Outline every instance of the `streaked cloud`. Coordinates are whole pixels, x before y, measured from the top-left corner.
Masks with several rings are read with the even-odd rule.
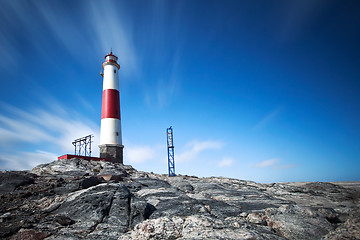
[[[138,145],[127,142],[126,147],[124,150],[124,159],[131,164],[145,163],[150,161],[159,162],[166,162],[167,160],[166,150],[163,144],[143,145]],[[184,147],[185,150],[175,155],[175,161],[178,163],[186,162],[196,160],[204,151],[215,150],[219,150],[223,147],[224,143],[220,141],[199,141],[195,140],[187,143]],[[224,167],[232,165],[234,162],[234,160],[230,158],[224,158],[219,164]]]
[[[93,105],[89,103],[90,102],[86,100],[82,95],[78,94],[76,94],[76,96],[80,104],[82,104],[82,106],[90,112],[96,112],[96,110]]]
[[[175,91],[179,86],[179,77],[180,73],[179,68],[180,70],[181,54],[181,49],[182,48],[178,47],[176,52],[171,56],[172,60],[169,64],[170,64],[170,73],[162,78],[161,77],[158,81],[157,92],[157,103],[160,108],[166,106],[168,106]]]
[[[270,168],[276,170],[280,170],[294,168],[297,166],[294,164],[279,164],[283,161],[281,159],[277,158],[272,158],[274,159],[270,159],[266,160],[254,165],[253,166],[257,168]]]
[[[156,160],[158,156],[158,152],[156,151],[156,147],[148,146],[132,146],[127,145],[126,148],[125,150],[124,148],[124,158],[126,158],[126,161],[130,163],[142,163],[151,160]]]
[[[57,158],[53,157],[68,153],[73,153],[73,149],[72,140],[91,134],[95,135],[93,146],[97,146],[99,142],[99,126],[73,110],[63,106],[53,99],[48,100],[45,104],[53,107],[36,107],[28,110],[24,110],[4,103],[0,103],[2,110],[0,117],[0,154],[1,164],[0,168],[21,169],[25,169],[33,167],[40,162],[49,162]],[[93,155],[98,155],[98,147],[93,147]],[[34,149],[34,151],[28,151],[28,149]]]
[[[109,4],[104,4],[97,1],[88,1],[85,6],[89,8],[85,8],[87,20],[92,33],[92,41],[95,48],[101,49],[101,55],[108,52],[111,47],[114,51],[119,52],[120,64],[126,61],[126,67],[122,70],[123,74],[131,76],[133,79],[135,75],[138,75],[141,68],[141,63],[138,59],[137,53],[133,38],[135,29],[129,23],[129,19],[126,12],[120,7],[115,7],[116,3],[110,3],[115,5],[110,7]]]
[[[270,167],[275,165],[276,164],[281,160],[276,158],[275,158],[273,159],[269,159],[259,163],[255,165],[255,167],[260,168]]]
[[[269,113],[258,122],[256,124],[253,129],[256,130],[260,130],[267,126],[271,121],[273,121],[282,110],[282,107],[281,107],[276,108],[276,109]]]
[[[19,45],[23,43],[13,40],[14,35],[8,34],[19,28],[31,37],[23,39],[32,49],[36,49],[36,53],[53,64],[61,67],[64,63],[51,54],[53,48],[61,49],[80,64],[87,65],[88,61],[84,61],[84,56],[90,56],[94,59],[100,59],[112,48],[119,58],[119,62],[122,67],[121,73],[124,77],[122,81],[131,79],[138,82],[138,87],[144,95],[144,101],[148,107],[162,108],[169,105],[174,94],[179,89],[181,77],[181,63],[184,50],[184,39],[177,29],[182,25],[182,3],[172,3],[177,5],[171,18],[172,28],[165,28],[167,19],[167,2],[143,3],[149,9],[146,23],[139,24],[140,19],[132,14],[128,13],[124,4],[115,1],[106,3],[95,1],[82,1],[73,3],[69,11],[62,1],[36,1],[24,2],[15,0],[4,2],[4,9],[0,9],[1,21],[5,23],[4,27],[0,29],[0,52],[3,60],[0,59],[0,69],[6,65],[8,69],[9,63],[13,64],[23,55],[20,51]],[[149,60],[158,73],[149,79],[149,74],[142,76],[145,63],[149,65]],[[143,54],[138,53],[145,50],[151,55],[151,59],[145,59]],[[148,33],[145,39],[137,39],[139,32]],[[172,43],[172,51],[164,50],[164,44]],[[169,31],[172,34],[164,34]]]
[[[83,57],[92,54],[102,57],[112,49],[120,56],[120,62],[126,62],[126,68],[123,69],[122,74],[132,76],[137,75],[141,68],[141,64],[138,60],[133,38],[135,29],[129,24],[129,19],[125,11],[114,2],[105,4],[98,1],[83,1],[75,2],[69,7],[61,1],[26,1],[26,2],[14,0],[15,1],[4,1],[0,10],[1,21],[5,27],[0,28],[0,41],[1,45],[0,52],[3,57],[0,61],[6,61],[7,65],[15,62],[21,55],[20,41],[14,41],[14,36],[8,33],[16,29],[25,33],[29,37],[23,40],[49,61],[56,62],[55,57],[50,52],[54,48],[58,48],[65,51],[80,63],[87,64]]]
[[[229,157],[225,157],[219,162],[218,162],[217,166],[220,167],[228,167],[232,166],[235,162],[235,160],[233,158]]]
[[[186,144],[184,149],[186,149],[186,150],[177,155],[176,161],[179,162],[184,162],[189,161],[196,160],[200,153],[206,150],[219,150],[223,147],[224,143],[221,141],[199,141],[195,140]]]
[[[40,150],[36,150],[33,152],[16,152],[12,154],[2,154],[0,157],[0,164],[1,162],[0,169],[3,170],[28,170],[40,164],[48,163],[57,159],[58,155],[54,153],[49,152]]]

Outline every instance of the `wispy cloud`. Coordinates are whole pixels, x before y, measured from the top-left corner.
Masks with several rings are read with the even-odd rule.
[[[80,53],[85,50],[81,47],[83,44],[88,42],[89,34],[86,30],[79,27],[79,23],[83,21],[83,20],[78,19],[76,15],[69,14],[65,12],[60,10],[64,7],[63,3],[59,2],[51,2],[34,1],[34,6],[32,10],[37,12],[35,13],[41,17],[42,23],[47,27],[47,31],[53,34],[54,38],[60,46],[67,50],[69,54],[73,56],[76,59],[80,59],[84,57]],[[28,11],[27,9],[19,8],[23,11]]]
[[[152,160],[157,160],[159,153],[158,155],[157,147],[149,146],[136,146],[130,145],[128,144],[124,150],[124,158],[126,158],[126,161],[130,163],[141,163]]]
[[[176,52],[172,56],[172,60],[170,64],[170,73],[162,78],[161,77],[158,81],[157,96],[157,103],[159,107],[161,107],[168,106],[175,91],[179,86],[179,73],[181,56],[181,52],[180,47],[178,47]]]
[[[56,61],[56,56],[51,54],[53,48],[60,48],[75,59],[80,63],[87,64],[83,57],[91,54],[102,56],[110,51],[110,47],[119,55],[121,62],[126,62],[126,66],[121,74],[132,76],[137,75],[141,69],[141,64],[138,60],[133,38],[135,29],[132,27],[130,18],[122,7],[116,7],[117,2],[104,4],[104,3],[96,1],[81,1],[72,3],[71,7],[67,4],[61,1],[29,1],[25,2],[16,0],[2,2],[2,8],[0,8],[0,21],[4,23],[0,30],[0,42],[1,46],[0,51],[2,59],[6,59],[7,64],[16,62],[22,54],[19,45],[24,43],[24,41],[49,61]],[[19,30],[28,38],[20,40],[17,36]],[[115,5],[110,7],[109,4]],[[5,61],[0,59],[0,62]]]
[[[89,103],[90,102],[81,95],[80,94],[76,94],[76,96],[80,104],[82,104],[82,106],[86,109],[90,111],[88,112],[96,112],[96,111],[93,105]]]
[[[78,63],[88,66],[88,61],[84,61],[84,58],[100,59],[112,48],[119,58],[119,62],[122,67],[121,73],[123,77],[122,82],[130,79],[138,81],[138,87],[144,95],[144,102],[151,108],[162,108],[169,105],[174,94],[180,89],[181,77],[181,65],[185,42],[184,35],[177,29],[183,25],[182,3],[171,3],[176,5],[170,19],[167,11],[168,3],[160,1],[154,4],[148,3],[142,4],[149,10],[146,15],[146,21],[129,12],[127,5],[116,1],[105,4],[99,1],[73,2],[70,7],[61,1],[48,2],[44,1],[37,1],[23,2],[14,0],[5,2],[0,10],[0,21],[4,23],[0,30],[0,55],[4,57],[0,58],[0,69],[6,65],[9,70],[9,64],[15,64],[16,60],[24,55],[19,46],[25,42],[39,55],[56,66],[62,67],[64,61],[51,53],[53,48],[59,48]],[[145,78],[142,74],[145,68],[144,64],[150,64],[155,69],[151,74],[147,73]],[[32,36],[24,39],[18,37],[19,29],[27,36]],[[146,35],[145,39],[138,38],[140,32]],[[171,45],[166,50],[163,45]]]
[[[278,108],[269,113],[258,122],[256,124],[254,127],[254,130],[260,130],[267,126],[273,119],[275,119],[278,114],[282,111],[282,107],[278,107]]]
[[[222,141],[199,141],[195,140],[186,144],[185,149],[187,149],[183,152],[177,155],[177,162],[184,162],[188,161],[197,160],[196,159],[200,153],[206,150],[218,150],[222,148],[224,144]]]
[[[143,145],[136,145],[131,143],[127,143],[124,152],[124,158],[126,158],[126,161],[132,164],[143,163],[151,161],[160,162],[167,161],[166,154],[165,156],[166,150],[163,144]],[[177,163],[192,161],[197,159],[204,151],[213,150],[218,150],[223,147],[224,143],[220,141],[199,141],[195,140],[187,143],[184,147],[184,151],[176,154],[175,158]],[[229,166],[233,164],[234,160],[230,158],[225,158],[217,164],[223,167]]]
[[[91,1],[86,4],[90,7],[86,10],[89,26],[92,30],[94,39],[93,38],[94,47],[100,48],[102,50],[101,54],[109,51],[111,47],[116,51],[120,51],[121,62],[126,62],[126,66],[122,73],[133,77],[138,74],[141,69],[140,61],[138,61],[138,57],[136,53],[133,36],[134,32],[130,19],[124,17],[128,17],[126,12],[120,7],[115,7],[95,1]]]
[[[18,152],[11,154],[2,154],[0,157],[0,169],[3,170],[26,170],[31,169],[35,166],[53,161],[57,159],[58,155],[55,154],[50,152],[40,150],[36,150],[33,152]]]
[[[235,162],[235,160],[233,158],[229,157],[225,157],[219,162],[218,162],[217,166],[220,167],[228,167],[232,166]]]
[[[1,125],[0,130],[0,148],[1,164],[0,168],[23,169],[33,165],[47,159],[47,162],[54,160],[54,156],[73,152],[73,147],[71,143],[74,139],[90,134],[94,134],[95,136],[93,145],[97,145],[99,141],[99,129],[98,125],[90,121],[78,113],[64,107],[57,102],[53,100],[52,105],[49,100],[46,102],[54,108],[35,108],[28,110],[23,110],[1,102],[0,105],[4,113],[0,114],[0,121]],[[98,149],[93,147],[93,155],[98,155]],[[35,149],[32,152],[27,149]]]
[[[281,159],[275,158],[271,159],[266,160],[254,165],[254,167],[259,168],[271,168],[277,170],[287,169],[291,168],[295,168],[297,166],[294,164],[290,164],[280,165],[281,161]]]
[[[185,33],[178,30],[183,28],[184,14],[183,7],[184,9],[183,2],[177,2],[157,1],[148,5],[149,10],[147,14],[148,19],[147,23],[141,25],[141,31],[149,33],[146,39],[143,39],[141,45],[146,47],[147,56],[143,55],[144,57],[143,61],[150,61],[155,74],[151,77],[151,82],[143,84],[145,93],[144,100],[145,104],[150,108],[155,108],[160,109],[170,105],[175,94],[180,91],[183,70],[182,66],[183,60],[183,55],[186,50],[184,47],[187,41]],[[170,5],[172,6],[171,16],[168,10]],[[149,79],[149,75],[145,78]]]
[[[19,39],[12,33],[15,29],[18,33],[19,29],[26,35],[38,34],[41,35],[41,31],[36,30],[42,28],[33,28],[33,25],[37,24],[37,18],[35,13],[34,15],[29,3],[30,2],[8,1],[1,2],[0,15],[0,20],[2,24],[0,28],[0,46],[1,44],[0,52],[1,56],[0,61],[0,69],[2,68],[5,70],[11,65],[16,63],[21,56],[19,48]],[[38,44],[31,38],[27,38],[26,41],[29,41],[31,46],[35,48]],[[40,37],[39,42],[42,40]]]
[[[255,167],[260,168],[270,167],[274,165],[280,161],[280,159],[275,158],[273,159],[269,159],[259,163],[255,165]]]

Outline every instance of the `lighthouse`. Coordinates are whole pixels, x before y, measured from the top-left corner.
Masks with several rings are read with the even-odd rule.
[[[105,61],[102,65],[103,71],[102,75],[103,77],[102,110],[101,117],[100,142],[99,146],[100,152],[100,158],[108,158],[112,162],[123,163],[123,150],[121,128],[120,100],[119,95],[119,86],[118,73],[120,66],[117,62],[118,58],[112,52],[105,56]]]

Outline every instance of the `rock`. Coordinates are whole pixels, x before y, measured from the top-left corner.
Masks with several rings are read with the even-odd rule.
[[[120,239],[125,240],[130,239],[134,240],[139,239],[139,240],[148,239],[177,239],[181,236],[180,229],[177,228],[175,222],[167,217],[163,217],[155,219],[147,220],[137,225],[136,226],[133,231],[126,235],[121,236]]]
[[[267,225],[267,223],[263,218],[262,214],[258,213],[252,213],[248,214],[246,218],[248,222],[261,225]]]
[[[162,217],[155,219],[147,220],[137,225],[134,230],[120,238],[121,239],[161,239],[264,239],[254,230],[235,228],[228,225],[224,225],[221,221],[217,223],[213,218],[196,215],[183,218],[175,216],[171,218],[167,217]],[[278,237],[272,239],[283,239]]]
[[[345,223],[341,225],[333,231],[332,231],[326,235],[323,239],[328,240],[349,239],[360,239],[360,210],[359,208],[355,208],[350,212],[349,217],[345,222]]]
[[[63,226],[67,226],[75,223],[75,221],[68,217],[64,216],[56,216],[55,219],[55,221],[62,225]]]
[[[11,216],[10,212],[8,212],[4,213],[4,214],[0,216],[0,222],[2,222],[6,221],[7,218]]]
[[[21,226],[14,224],[1,224],[0,231],[0,238],[4,238],[12,235],[17,233],[21,228]]]
[[[28,185],[34,183],[36,176],[37,175],[29,173],[25,172],[15,171],[10,171],[8,172],[2,172],[0,175],[0,194],[2,194],[13,191],[17,188],[21,186]]]
[[[124,175],[112,174],[108,173],[106,174],[99,174],[98,177],[100,177],[106,181],[114,180],[115,181],[123,181],[124,179]]]
[[[278,208],[277,209],[273,208],[266,209],[266,214],[265,218],[268,225],[278,233],[285,238],[297,240],[304,239],[319,239],[326,234],[334,229],[331,223],[316,210],[312,208],[302,207],[295,205],[286,205]]]
[[[176,187],[182,191],[187,192],[191,192],[195,189],[194,188],[186,179],[182,177],[177,176],[175,177],[169,178],[168,181],[170,184]]]
[[[257,233],[255,231],[244,228],[233,228],[230,226],[225,225],[223,221],[217,222],[212,218],[203,216],[198,216],[194,215],[186,218],[183,224],[182,237],[181,239],[252,239],[261,238],[261,236]]]
[[[359,222],[360,184],[324,183],[284,183],[262,184],[254,182],[221,177],[201,178],[190,176],[169,177],[165,175],[137,171],[130,166],[114,163],[73,159],[61,160],[37,166],[30,172],[0,172],[0,238],[9,239],[97,239],[247,239],[283,240],[288,239],[359,239]]]
[[[147,219],[157,210],[153,205],[149,203],[144,200],[136,198],[137,197],[132,197],[131,200],[131,204],[130,206],[131,210],[130,214],[131,216],[129,224],[129,227],[132,228],[139,223]]]
[[[31,172],[40,175],[55,174],[59,175],[72,176],[83,176],[87,174],[92,175],[103,174],[107,174],[110,172],[114,173],[115,171],[117,175],[127,176],[129,172],[135,172],[135,170],[130,166],[125,165],[117,163],[112,163],[101,161],[90,161],[79,159],[74,158],[72,159],[64,159],[45,164],[40,165],[32,169]]]
[[[90,177],[86,178],[82,181],[81,185],[83,190],[84,189],[88,188],[94,186],[95,186],[103,182],[102,180],[101,182],[101,179],[97,177],[92,176]]]
[[[55,213],[59,215],[70,216],[75,221],[74,228],[78,228],[86,231],[90,231],[94,230],[99,223],[103,222],[104,218],[108,216],[110,211],[115,193],[121,196],[121,204],[125,209],[128,202],[128,198],[130,194],[126,187],[115,184],[103,183],[86,189],[80,190],[68,195],[66,199],[56,211],[55,209]],[[120,226],[124,225],[127,226],[127,218],[120,218],[119,221]]]
[[[11,237],[10,240],[41,240],[45,239],[48,235],[47,233],[37,231],[30,229],[21,229],[19,232]]]

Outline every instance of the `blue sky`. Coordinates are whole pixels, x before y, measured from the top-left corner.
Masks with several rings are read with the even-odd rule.
[[[104,57],[112,49],[119,58],[121,68],[119,74],[123,140],[125,147],[125,164],[130,164],[139,170],[167,173],[166,128],[173,125],[176,173],[201,176],[223,176],[265,182],[292,181],[337,181],[360,180],[360,46],[360,3],[356,1],[311,0],[277,1],[105,1],[37,1],[0,0],[0,169],[29,169],[38,164],[49,162],[66,153],[73,153],[72,140],[90,134],[94,134],[93,155],[97,156],[101,113],[102,78],[99,74]]]

